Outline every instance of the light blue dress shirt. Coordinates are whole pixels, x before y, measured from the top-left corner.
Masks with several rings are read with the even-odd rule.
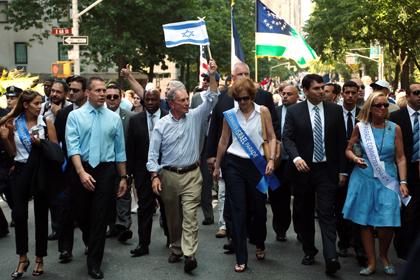
[[[148,156],[148,161],[146,167],[149,172],[157,172],[166,166],[174,166],[180,168],[188,166],[193,164],[199,160],[200,153],[199,148],[199,142],[201,127],[203,123],[207,118],[217,101],[217,97],[218,93],[211,93],[209,89],[202,97],[204,102],[195,109],[191,109],[183,118],[176,120],[171,113],[158,120],[154,127],[150,141]],[[158,160],[161,154],[161,162],[159,165]]]
[[[121,119],[119,115],[109,110],[103,106],[96,109],[87,101],[84,105],[77,110],[73,110],[69,115],[67,120],[65,137],[68,151],[68,156],[80,155],[83,162],[89,162],[89,149],[92,125],[95,115],[95,109],[100,113],[101,138],[95,140],[100,148],[100,162],[125,162],[126,158],[124,137],[124,133]]]

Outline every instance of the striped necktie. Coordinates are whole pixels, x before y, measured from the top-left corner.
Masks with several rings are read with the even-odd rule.
[[[419,158],[420,132],[419,122],[418,118],[419,114],[420,113],[416,112],[412,115],[414,115],[413,130],[413,145],[414,143],[413,149],[412,160],[413,162],[418,160]]]
[[[315,111],[314,122],[314,130],[313,128],[314,135],[314,156],[315,162],[319,162],[323,160],[324,156],[323,138],[322,125],[319,111],[319,107],[316,106],[312,109]]]

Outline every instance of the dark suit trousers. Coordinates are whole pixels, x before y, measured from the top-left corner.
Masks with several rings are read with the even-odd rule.
[[[142,185],[136,183],[136,187],[138,198],[138,207],[137,211],[138,217],[138,225],[139,245],[146,247],[150,246],[151,239],[151,235],[153,220],[153,216],[155,212],[156,204],[156,199],[160,200],[159,201],[160,209],[165,235],[168,236],[168,231],[165,212],[164,205],[160,198],[156,196],[153,192],[151,185],[150,178],[146,178],[147,183]]]
[[[12,194],[14,205],[12,216],[15,222],[15,229],[16,251],[17,255],[25,255],[28,251],[28,203],[31,196],[31,181],[26,178],[33,178],[31,173],[27,168],[27,164],[16,163],[15,169],[11,177]],[[43,191],[37,191],[33,194],[34,202],[35,226],[35,254],[39,257],[43,257],[47,255],[48,219],[48,211],[49,201],[48,194]]]
[[[115,188],[116,168],[115,163],[100,163],[96,168],[92,168],[88,164],[84,164],[85,171],[91,175],[96,180],[94,192],[89,191],[83,187],[79,180],[75,186],[75,200],[77,220],[82,231],[86,233],[86,238],[88,241],[88,250],[87,263],[88,269],[99,269],[102,262],[104,251],[107,222],[109,215],[109,209],[115,194]]]
[[[273,215],[272,224],[274,230],[276,234],[281,235],[285,235],[291,223],[291,211],[290,207],[291,197],[291,183],[289,179],[285,175],[285,170],[286,162],[283,161],[275,172],[276,176],[280,179],[281,183],[280,187],[274,191],[269,188],[269,195],[271,207]]]
[[[1,208],[0,209],[0,236],[3,232],[4,233],[8,231],[8,223],[6,218]]]
[[[402,205],[401,212],[401,227],[396,229],[396,232],[394,242],[395,247],[398,257],[403,259],[407,259],[413,245],[414,240],[420,235],[420,181],[418,180],[408,181],[408,186],[410,193],[412,197],[409,204],[406,206]],[[413,172],[412,174],[419,174],[415,173],[410,169],[418,168],[418,164],[409,164],[408,172]]]
[[[59,252],[67,251],[71,253],[73,249],[74,237],[74,227],[76,218],[75,211],[75,195],[76,195],[74,186],[80,184],[79,177],[73,175],[74,171],[71,162],[69,162],[68,167],[64,175],[66,187],[65,188],[64,193],[61,199],[60,224],[61,225],[59,234],[58,245]],[[82,232],[82,239],[86,247],[88,243],[87,237],[87,231]]]
[[[311,170],[307,182],[303,184],[297,180],[294,184],[294,192],[296,219],[299,226],[299,233],[302,238],[303,250],[306,255],[314,256],[318,251],[315,246],[315,223],[314,219],[315,199],[316,199],[318,217],[322,238],[324,259],[336,258],[336,221],[335,212],[337,185],[330,180],[326,163],[319,163],[310,165]]]
[[[212,192],[213,180],[208,167],[207,160],[207,151],[204,147],[200,156],[200,170],[203,180],[202,190],[201,197],[201,206],[205,220],[214,220],[213,208],[212,203]],[[206,139],[203,146],[206,147]]]
[[[223,176],[226,182],[226,190],[227,196],[230,201],[229,204],[231,208],[232,226],[232,237],[236,255],[237,264],[246,264],[248,259],[247,244],[247,216],[250,217],[250,224],[252,240],[258,248],[265,249],[265,241],[267,232],[266,227],[266,195],[258,191],[256,187],[261,177],[260,174],[250,159],[245,159],[231,155],[226,156],[227,165]]]

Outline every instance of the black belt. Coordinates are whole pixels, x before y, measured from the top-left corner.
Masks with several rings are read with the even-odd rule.
[[[165,169],[169,171],[174,172],[179,174],[183,174],[193,170],[197,168],[199,165],[199,163],[197,162],[193,164],[185,167],[179,168],[180,167],[168,166],[162,167]]]

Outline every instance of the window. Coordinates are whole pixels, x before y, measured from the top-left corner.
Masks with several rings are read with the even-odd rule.
[[[59,42],[58,45],[58,60],[61,61],[66,61],[68,60],[68,56],[69,46],[64,45],[62,42]]]
[[[4,13],[7,11],[8,5],[8,1],[0,1],[0,23],[6,23],[8,22],[8,18],[6,14]]]
[[[15,42],[15,64],[26,64],[28,63],[27,44],[28,43],[20,42]]]

